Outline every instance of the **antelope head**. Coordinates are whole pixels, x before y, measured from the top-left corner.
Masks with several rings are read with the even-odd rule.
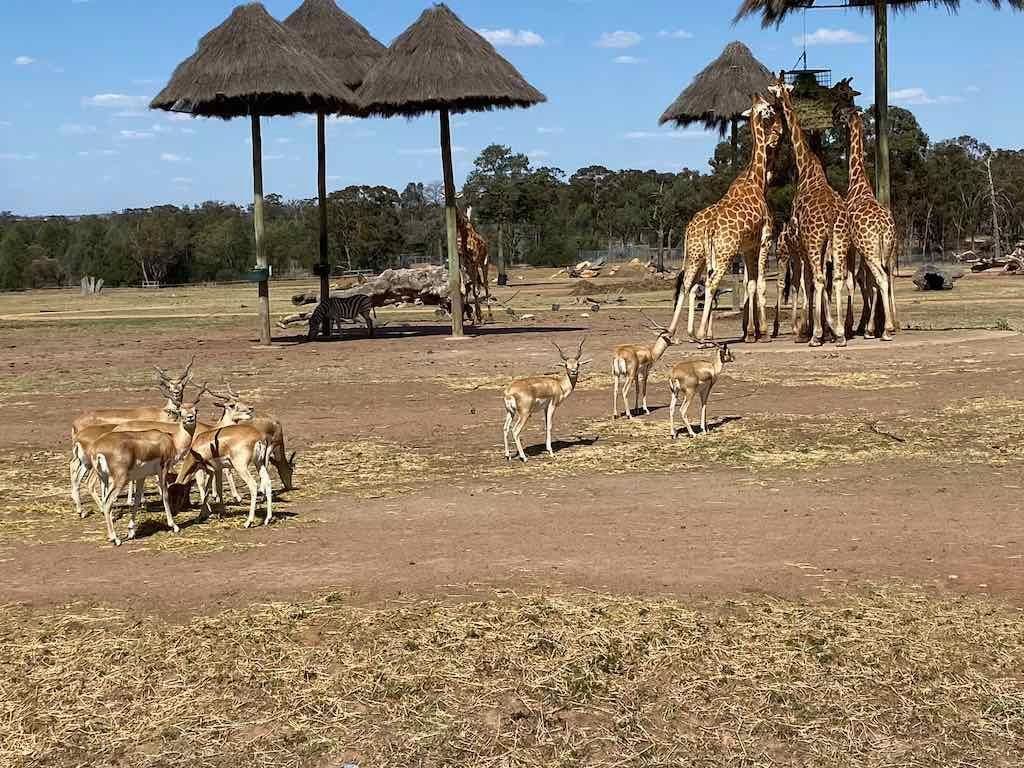
[[[671,346],[677,343],[677,341],[669,328],[658,323],[641,311],[641,315],[646,322],[645,328],[656,333],[659,339],[663,341],[666,346]]]
[[[253,406],[246,404],[241,401],[240,397],[227,382],[224,382],[226,393],[211,393],[215,399],[217,405],[224,409],[224,414],[225,418],[235,423],[251,422],[254,414]]]
[[[561,357],[562,363],[571,381],[575,382],[578,378],[583,366],[592,363],[592,359],[582,360],[583,349],[586,339],[585,335],[581,340],[577,351],[575,355],[571,357],[566,355],[557,343],[552,342]]]
[[[180,377],[173,377],[164,370],[157,366],[153,366],[158,375],[158,383],[162,394],[172,403],[179,407],[182,403],[185,389],[192,379],[192,370],[195,360],[194,356]]]

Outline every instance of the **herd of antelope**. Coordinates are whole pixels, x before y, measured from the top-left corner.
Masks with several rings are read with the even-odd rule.
[[[546,450],[553,458],[552,433],[554,413],[576,389],[584,365],[592,363],[590,359],[583,360],[584,336],[573,356],[568,355],[555,343],[563,370],[555,374],[515,380],[502,391],[506,416],[503,431],[505,456],[510,462],[513,458],[510,436],[522,463],[527,461],[520,436],[531,415],[539,410],[544,417]],[[616,346],[612,360],[613,392],[613,420],[623,415],[632,420],[638,411],[651,414],[647,402],[647,387],[650,374],[655,365],[676,341],[671,330],[644,316],[650,330],[658,334],[655,342],[648,344],[631,344]],[[669,377],[669,388],[671,393],[670,418],[671,440],[678,437],[675,418],[678,409],[689,436],[697,437],[687,416],[691,403],[699,401],[702,434],[707,431],[707,406],[710,395],[726,364],[736,360],[727,344],[711,343],[713,353],[710,360],[685,360],[673,365]],[[631,386],[634,391],[634,408],[630,409],[628,399]],[[619,410],[620,388],[624,411]]]
[[[114,505],[121,494],[127,491],[129,507],[128,540],[136,537],[136,511],[144,497],[144,484],[149,477],[155,478],[169,527],[176,535],[180,530],[173,515],[189,503],[193,484],[198,489],[202,520],[212,514],[214,502],[223,504],[223,481],[225,470],[234,501],[241,502],[232,473],[239,475],[249,491],[249,515],[244,527],[254,525],[259,492],[264,495],[266,507],[265,526],[273,520],[273,496],[269,466],[276,468],[285,490],[291,489],[296,454],[286,455],[283,427],[275,417],[255,417],[253,407],[244,403],[228,383],[224,393],[212,393],[204,382],[190,401],[185,402],[185,391],[192,381],[194,360],[178,378],[156,367],[163,404],[150,407],[98,409],[81,414],[72,424],[71,495],[80,518],[86,516],[79,494],[84,483],[104,517],[108,540],[119,546],[122,542],[114,527]],[[209,395],[222,413],[215,424],[198,421],[202,396]]]

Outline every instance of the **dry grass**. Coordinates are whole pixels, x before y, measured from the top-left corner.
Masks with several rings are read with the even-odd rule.
[[[311,603],[268,606],[176,623],[96,608],[70,607],[54,614],[9,607],[0,618],[0,763],[15,768],[103,765],[145,768],[339,766],[343,764],[410,766],[840,766],[1017,766],[1024,755],[1024,624],[1020,611],[978,600],[930,598],[910,592],[873,592],[811,605],[762,598],[695,608],[678,602],[585,595],[521,598],[505,594],[485,603],[398,603],[375,609],[350,608],[337,593]]]

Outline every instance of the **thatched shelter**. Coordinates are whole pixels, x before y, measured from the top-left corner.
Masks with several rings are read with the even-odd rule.
[[[810,9],[844,7],[872,13],[875,21],[875,115],[877,135],[876,148],[876,189],[879,202],[888,207],[890,200],[890,187],[888,109],[888,12],[890,7],[900,11],[911,11],[923,5],[935,8],[943,8],[952,13],[958,12],[962,0],[743,0],[735,17],[736,22],[750,15],[760,15],[764,26],[779,25],[790,15]],[[1004,5],[1017,10],[1024,10],[1024,0],[975,0],[1000,10]]]
[[[546,101],[546,97],[526,81],[513,65],[501,56],[487,40],[466,25],[445,5],[439,4],[425,11],[418,20],[393,42],[386,54],[368,74],[359,93],[362,105],[369,113],[387,117],[396,116],[412,117],[434,112],[440,113],[442,161],[444,176],[450,291],[452,302],[452,329],[454,338],[463,336],[463,317],[461,293],[461,271],[457,243],[454,175],[452,167],[450,114],[499,108],[528,107]]]
[[[360,87],[368,71],[385,53],[386,47],[372,36],[361,24],[341,9],[334,0],[305,0],[283,23],[285,27],[300,36],[329,70],[334,80],[343,83],[354,91]],[[317,145],[319,217],[319,263],[316,270],[320,279],[320,297],[322,302],[330,296],[330,268],[328,254],[327,192],[326,185],[326,114],[321,110],[317,115]],[[331,336],[331,321],[325,317],[323,336]],[[357,114],[357,110],[350,110],[348,114]]]
[[[201,38],[195,53],[176,68],[168,84],[152,101],[151,108],[225,119],[248,116],[251,120],[254,188],[254,224],[256,244],[256,267],[252,277],[259,285],[260,340],[265,346],[271,343],[269,304],[269,272],[264,245],[261,116],[277,116],[316,112],[337,112],[358,108],[358,101],[351,89],[333,77],[328,69],[300,38],[273,19],[261,4],[254,3],[236,8],[226,21]]]
[[[699,123],[709,130],[717,130],[722,138],[731,127],[732,138],[733,164],[737,162],[737,126],[744,113],[750,109],[754,94],[765,91],[774,81],[771,71],[755,57],[744,43],[736,41],[727,45],[722,54],[702,70],[661,116],[659,124],[672,122],[681,127]]]

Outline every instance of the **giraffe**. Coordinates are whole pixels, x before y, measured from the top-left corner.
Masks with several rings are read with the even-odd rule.
[[[841,333],[832,319],[826,288],[826,270],[830,260],[833,267],[833,296],[836,302],[838,320],[843,300],[843,289],[850,278],[845,252],[833,248],[834,233],[846,229],[846,208],[842,197],[830,186],[821,161],[814,153],[803,132],[790,95],[791,86],[786,85],[783,72],[771,90],[780,100],[788,127],[796,161],[799,179],[796,196],[793,202],[793,217],[796,223],[798,256],[804,260],[813,282],[813,298],[808,284],[808,316],[811,328],[810,347],[822,346],[823,326],[821,316],[834,334],[839,346],[846,346],[845,328]]]
[[[472,291],[476,323],[482,322],[480,291],[483,291],[484,300],[488,307],[488,314],[493,318],[490,305],[491,295],[489,289],[489,260],[487,243],[472,224],[472,208],[470,205],[464,214],[457,209],[458,244],[462,266],[468,286]]]
[[[747,328],[745,339],[748,343],[759,339],[769,341],[765,308],[767,263],[773,232],[773,220],[765,198],[767,182],[767,152],[769,144],[777,145],[782,136],[782,125],[777,110],[759,93],[753,100],[750,119],[754,145],[750,168],[742,182],[733,185],[720,203],[708,228],[705,239],[705,251],[707,262],[706,296],[713,299],[723,278],[737,255],[743,257],[745,284]],[[702,342],[708,339],[713,301],[706,299],[698,337]]]
[[[746,169],[734,180],[722,200],[698,212],[687,225],[684,240],[684,270],[677,276],[674,302],[676,307],[670,330],[674,333],[679,321],[682,309],[682,296],[686,296],[688,300],[688,338],[690,342],[698,341],[695,332],[695,310],[699,273],[708,269],[707,255],[713,226],[725,204],[734,204],[737,198],[748,194],[760,185],[760,197],[764,198],[764,191],[771,177],[771,172],[767,169],[769,153],[777,147],[782,135],[782,116],[773,108],[763,145],[764,155],[759,159],[756,134],[754,151]],[[744,314],[743,326],[745,338],[749,334],[753,316],[753,294],[748,290],[743,306],[751,308]],[[715,295],[705,290],[705,306],[715,301]],[[749,273],[745,273],[744,288],[749,289]],[[764,296],[762,291],[760,307],[763,314]],[[764,333],[764,318],[762,313],[761,332]],[[764,264],[758,266],[762,275],[767,259]],[[709,320],[708,335],[713,335]],[[753,132],[753,116],[750,124]]]
[[[864,306],[859,332],[863,331],[866,336],[873,336],[877,298],[881,298],[885,316],[882,341],[891,341],[895,327],[896,313],[892,273],[894,266],[896,242],[896,225],[891,212],[878,203],[865,166],[863,120],[855,106],[839,104],[834,111],[837,121],[846,124],[849,130],[849,158],[850,180],[846,203],[846,229],[836,233],[835,240],[839,247],[853,247],[860,259],[860,280]]]
[[[799,336],[799,319],[798,312],[801,298],[805,307],[807,303],[807,283],[805,279],[805,260],[800,257],[797,235],[797,222],[792,218],[782,226],[776,242],[778,269],[776,305],[772,336],[779,337],[782,307],[784,300],[790,303],[794,334]]]

